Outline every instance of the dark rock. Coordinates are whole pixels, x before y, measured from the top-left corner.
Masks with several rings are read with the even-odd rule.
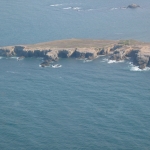
[[[11,53],[9,49],[0,49],[0,56],[9,57],[9,56],[13,56]]]
[[[87,52],[85,54],[85,58],[92,59],[94,58],[93,53]]]
[[[20,56],[21,58],[21,56],[28,57],[43,57],[47,54],[45,53],[52,51],[50,50],[33,50],[35,51],[31,50],[24,50],[24,47],[22,46],[15,46],[14,48],[14,52],[16,56]]]
[[[99,55],[108,55],[110,51],[110,49],[108,48],[103,48],[96,54]]]
[[[106,55],[107,53],[107,52],[104,48],[102,49],[96,54],[101,55]]]
[[[135,58],[137,55],[139,51],[140,50],[133,50],[129,52],[126,56],[128,57]]]
[[[78,58],[82,58],[82,59],[86,58],[93,59],[94,58],[94,54],[91,52],[86,52],[78,51],[77,49],[72,53],[71,57]]]
[[[118,61],[126,59],[126,57],[124,51],[119,51],[118,50],[114,51],[114,53],[110,56],[110,60],[114,60]]]
[[[139,65],[140,70],[141,69],[144,69],[146,66],[146,64],[143,64]]]
[[[41,63],[40,66],[42,67],[46,67],[50,65],[50,62],[49,61],[45,61]]]
[[[69,52],[67,50],[63,50],[58,52],[58,57],[61,58],[68,58]]]
[[[109,50],[111,51],[115,51],[115,50],[120,48],[124,45],[118,44],[116,45],[115,45]]]
[[[23,51],[24,47],[22,46],[15,46],[14,49],[15,54],[19,56],[23,56]]]
[[[131,8],[132,9],[140,7],[139,5],[135,4],[131,4],[127,6],[127,8]]]
[[[136,65],[138,65],[140,69],[143,69],[148,65],[149,61],[149,57],[139,54],[137,54],[137,56],[135,58],[133,63]]]
[[[149,59],[147,66],[150,67],[150,56]]]
[[[83,56],[78,50],[77,52],[77,48],[72,54],[71,57],[80,58],[81,57],[85,58],[85,56]]]

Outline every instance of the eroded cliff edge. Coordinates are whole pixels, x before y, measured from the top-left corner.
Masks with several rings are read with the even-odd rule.
[[[139,66],[140,69],[144,69],[146,67],[150,67],[150,43],[146,43],[132,40],[124,40],[120,41],[108,40],[99,40],[79,39],[70,39],[66,40],[61,40],[48,42],[29,45],[22,45],[12,46],[0,47],[0,56],[9,57],[15,56],[20,57],[22,56],[27,57],[43,57],[45,61],[44,62],[43,66],[44,68],[44,64],[48,64],[52,61],[58,60],[60,58],[67,58],[71,57],[76,58],[81,58],[94,59],[98,57],[100,55],[108,55],[109,59],[118,61],[126,59],[130,59],[133,63],[135,65]]]

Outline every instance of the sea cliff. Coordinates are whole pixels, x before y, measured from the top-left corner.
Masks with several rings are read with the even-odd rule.
[[[0,47],[0,56],[9,57],[15,56],[20,57],[43,57],[44,61],[42,67],[49,64],[51,61],[55,61],[59,59],[60,58],[67,58],[71,57],[76,58],[81,58],[94,59],[98,57],[100,55],[108,55],[110,60],[114,60],[118,61],[126,59],[130,59],[133,63],[135,65],[139,66],[140,69],[144,69],[146,67],[150,67],[150,43],[146,43],[132,40],[101,40],[79,39],[68,39],[66,40],[61,40],[42,43],[40,43],[29,45],[20,45],[12,46]]]

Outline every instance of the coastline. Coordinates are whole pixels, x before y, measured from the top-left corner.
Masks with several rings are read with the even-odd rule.
[[[15,56],[20,58],[27,57],[43,57],[44,61],[45,62],[41,63],[42,67],[48,66],[51,62],[52,61],[56,61],[60,58],[68,58],[70,57],[75,58],[92,60],[97,58],[97,57],[101,55],[108,55],[110,60],[122,61],[120,60],[130,59],[133,64],[137,66],[141,69],[143,69],[146,67],[150,67],[150,43],[148,43],[132,40],[101,40],[79,39],[67,39],[65,40],[52,41],[48,42],[40,43],[28,45],[20,45],[12,46],[0,47],[0,56],[7,57],[13,57]]]

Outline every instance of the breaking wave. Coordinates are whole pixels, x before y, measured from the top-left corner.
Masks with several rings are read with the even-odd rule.
[[[109,59],[105,58],[100,62],[108,62],[108,60]]]
[[[83,62],[85,63],[93,61],[93,60],[88,59],[84,59]]]
[[[1,60],[3,57],[0,57]]]
[[[150,67],[145,67],[144,69],[140,69],[138,66],[132,65],[134,64],[130,62],[129,64],[130,66],[130,71],[150,71]]]
[[[117,61],[115,60],[108,60],[109,65],[111,63],[120,63],[125,61],[123,60]]]

